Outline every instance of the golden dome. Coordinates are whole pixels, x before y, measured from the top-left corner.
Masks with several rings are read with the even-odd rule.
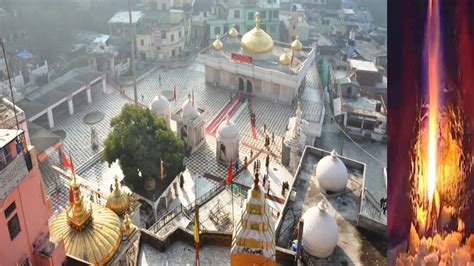
[[[279,63],[282,65],[289,65],[291,60],[291,59],[287,52],[287,49],[285,49],[283,53],[280,55],[279,59]]]
[[[79,183],[74,180],[71,183],[71,188],[73,192],[74,200],[69,208],[54,218],[49,227],[51,234],[64,240],[65,248],[67,254],[96,265],[104,265],[115,255],[121,243],[122,234],[120,218],[114,212],[103,206],[91,202],[88,208],[85,205],[79,187]]]
[[[238,37],[239,33],[236,28],[235,25],[232,25],[232,27],[229,31],[228,33],[230,37],[234,38]]]
[[[256,12],[255,16],[256,20],[256,27],[250,31],[244,34],[241,40],[241,48],[248,52],[257,53],[265,53],[270,52],[273,48],[273,41],[270,35],[269,35],[264,31],[260,28],[260,13]]]
[[[299,36],[297,35],[295,40],[291,43],[291,49],[294,51],[300,51],[302,48],[303,47],[301,42],[299,40]]]
[[[212,45],[215,50],[221,50],[223,48],[223,44],[220,39],[219,34],[218,36],[217,34],[216,39],[213,43]]]
[[[107,199],[106,206],[108,208],[115,212],[116,214],[121,215],[129,208],[130,202],[128,194],[121,190],[120,190],[118,182],[118,178],[116,175],[115,180],[115,188],[112,193],[111,193]]]

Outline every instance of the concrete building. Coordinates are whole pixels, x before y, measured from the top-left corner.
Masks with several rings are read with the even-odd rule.
[[[319,184],[317,176],[317,169],[327,155],[332,160],[331,152],[310,146],[306,146],[294,177],[294,181],[290,187],[283,210],[276,224],[275,237],[277,248],[286,248],[296,242],[296,233],[300,221],[299,217],[303,217],[303,242],[302,260],[311,265],[323,265],[327,264],[336,265],[347,263],[354,264],[374,265],[381,260],[384,255],[374,248],[386,242],[385,232],[387,220],[378,204],[366,189],[365,178],[366,169],[364,164],[342,156],[337,157],[346,168],[349,177],[342,191],[336,192],[329,192],[321,187],[328,184]],[[359,227],[377,233],[369,238],[360,232]],[[329,204],[324,204],[323,208],[315,207],[315,203],[322,202]],[[325,172],[331,175],[336,173]],[[297,250],[295,244],[293,251]]]
[[[229,34],[215,42],[213,46],[203,50],[198,55],[198,61],[205,65],[205,72],[206,84],[233,91],[239,91],[248,95],[257,96],[292,105],[304,87],[306,74],[315,60],[315,49],[303,46],[297,39],[293,44],[276,42],[260,27],[261,15],[257,12],[255,28],[241,36],[237,33],[233,36]],[[287,53],[289,48],[291,48],[291,56]]]
[[[27,131],[21,129],[10,129],[0,128],[0,143],[0,210],[2,214],[0,218],[0,238],[3,242],[0,246],[0,256],[3,265],[62,265],[66,260],[64,243],[61,239],[50,237],[48,227],[48,219],[53,212],[50,198],[46,195],[43,186],[34,147],[27,142]]]
[[[287,11],[281,10],[279,16],[281,22],[283,27],[280,28],[280,40],[284,42],[290,43],[297,38],[304,43],[309,42],[309,35],[310,27],[305,17],[305,11],[300,4],[292,4],[291,10]]]
[[[217,1],[210,14],[207,14],[206,22],[208,26],[209,36],[205,36],[209,40],[213,40],[217,35],[221,36],[228,32],[233,25],[240,32],[250,31],[254,26],[254,16],[255,12],[260,12],[261,16],[261,28],[269,34],[274,39],[279,40],[280,29],[279,12],[280,8],[279,1],[275,0],[240,0],[236,2]]]
[[[151,61],[158,59],[163,59],[167,60],[184,55],[190,41],[191,33],[191,12],[194,1],[188,0],[170,1],[172,0],[146,0],[144,15],[137,27],[137,31],[136,38],[138,58]]]

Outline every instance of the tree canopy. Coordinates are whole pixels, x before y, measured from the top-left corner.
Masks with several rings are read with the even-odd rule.
[[[145,178],[149,177],[154,178],[158,181],[160,177],[160,160],[163,160],[165,177],[169,178],[174,177],[183,170],[184,148],[183,142],[168,128],[164,120],[156,115],[153,111],[131,104],[127,104],[123,108],[120,114],[112,119],[111,123],[112,131],[105,140],[105,145],[104,158],[110,165],[118,159],[121,168],[124,174],[126,182],[139,186],[143,185]],[[141,179],[138,173],[141,172]]]

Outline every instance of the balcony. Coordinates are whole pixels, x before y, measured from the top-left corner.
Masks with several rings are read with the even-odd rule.
[[[23,178],[29,173],[28,166],[32,166],[31,157],[30,153],[27,153],[26,156],[21,153],[13,159],[8,162],[0,172],[0,200],[2,200],[14,189],[16,185],[20,183]]]

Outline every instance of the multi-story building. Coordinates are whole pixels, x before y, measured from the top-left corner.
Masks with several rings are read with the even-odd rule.
[[[185,55],[191,35],[191,12],[194,1],[190,0],[173,1],[167,0],[147,0],[144,15],[137,27],[136,39],[138,58],[143,60],[168,59]]]
[[[280,27],[280,40],[289,43],[293,41],[298,37],[300,41],[305,42],[309,41],[309,33],[310,27],[305,17],[305,11],[300,4],[292,4],[291,8],[290,10],[280,11],[279,17],[282,24]]]
[[[255,27],[254,16],[257,11],[261,13],[261,28],[266,32],[274,39],[278,40],[280,33],[279,27],[280,27],[279,15],[280,5],[278,0],[243,0],[235,2],[218,1],[215,6],[207,17],[206,21],[209,29],[208,31],[209,35],[203,37],[209,41],[214,40],[217,35],[223,35],[227,33],[230,28],[234,25],[239,32],[247,32]]]
[[[20,109],[11,105],[9,109],[12,114],[16,114],[17,119],[11,118],[15,123],[13,128],[4,123],[0,130],[0,238],[3,242],[0,246],[1,265],[62,265],[66,259],[64,242],[60,238],[49,237],[48,220],[52,213],[52,204],[44,189],[34,147],[30,144],[26,125],[15,121],[24,113]]]

